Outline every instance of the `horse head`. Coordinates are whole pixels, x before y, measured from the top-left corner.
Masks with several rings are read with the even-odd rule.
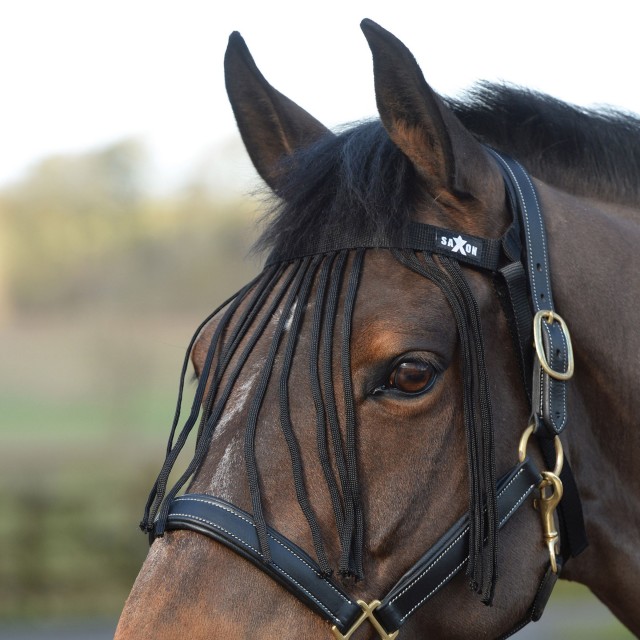
[[[256,532],[252,550],[269,566],[276,531],[313,559],[314,570],[348,595],[368,603],[383,596],[460,518],[468,518],[465,565],[402,625],[400,637],[494,637],[508,632],[526,615],[549,565],[549,551],[540,541],[540,519],[529,498],[498,533],[495,481],[516,464],[519,439],[528,422],[530,407],[510,329],[491,275],[473,267],[477,238],[499,241],[513,221],[500,164],[430,87],[411,53],[399,40],[368,19],[361,24],[373,55],[376,98],[380,117],[335,134],[266,82],[239,34],[231,35],[225,61],[227,89],[245,146],[257,170],[274,194],[269,220],[258,247],[269,254],[264,271],[202,324],[189,351],[198,379],[196,399],[183,431],[171,437],[165,465],[150,499],[145,526],[156,537],[125,608],[116,637],[120,640],[144,633],[155,638],[331,638],[329,624],[238,553],[193,532],[166,527],[167,505],[189,478],[188,494],[216,496],[238,510]],[[172,492],[166,493],[169,472],[192,427],[199,424],[195,457]],[[435,237],[441,251],[420,251],[406,242],[416,224],[447,231]],[[354,626],[353,638],[378,637],[373,625]]]

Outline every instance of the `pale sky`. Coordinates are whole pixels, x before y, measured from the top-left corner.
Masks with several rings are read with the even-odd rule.
[[[413,51],[429,83],[439,92],[453,97],[479,79],[504,80],[550,93],[556,97],[587,106],[606,103],[640,114],[640,88],[638,84],[638,4],[630,0],[599,2],[564,0],[527,2],[492,0],[463,1],[407,0],[326,0],[313,4],[297,0],[0,0],[0,185],[19,178],[33,163],[52,153],[80,152],[131,136],[148,144],[156,169],[155,180],[176,185],[214,149],[238,138],[224,88],[222,63],[229,32],[240,30],[267,80],[329,126],[375,115],[370,52],[358,24],[363,17],[372,18],[397,36]]]

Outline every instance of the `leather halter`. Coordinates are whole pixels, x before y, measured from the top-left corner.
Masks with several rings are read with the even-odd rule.
[[[535,433],[547,465],[553,467],[559,441],[556,437],[567,427],[566,382],[574,365],[567,327],[554,309],[549,272],[547,242],[538,196],[529,175],[519,163],[491,149],[487,149],[502,171],[514,221],[501,239],[485,239],[415,222],[410,226],[406,248],[443,254],[494,275],[503,295],[527,392],[531,401],[531,432]],[[270,527],[267,531],[272,558],[268,564],[263,560],[252,516],[224,500],[204,494],[187,494],[172,500],[165,528],[193,530],[218,541],[250,561],[282,585],[306,605],[331,623],[334,637],[346,640],[365,622],[372,624],[380,638],[395,639],[408,618],[465,567],[468,560],[468,516],[463,516],[416,563],[396,584],[382,600],[369,603],[353,600],[338,583],[322,573],[316,562],[304,550]],[[527,615],[505,637],[517,631],[530,621],[539,619],[563,564],[568,558],[579,554],[587,545],[580,500],[574,478],[567,463],[562,470],[540,472],[534,462],[526,455],[526,438],[518,463],[497,482],[498,523],[501,528],[536,489],[540,489],[540,504],[555,498],[554,507],[565,490],[558,510],[564,549],[558,554],[553,528],[553,509],[547,510],[545,532],[550,552],[550,563]],[[348,237],[332,248],[350,248]],[[373,246],[390,246],[377,238]],[[530,348],[535,336],[535,352]],[[552,485],[551,498],[547,488]]]

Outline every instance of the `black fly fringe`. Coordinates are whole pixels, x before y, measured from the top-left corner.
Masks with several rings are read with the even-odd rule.
[[[180,490],[201,464],[208,450],[211,438],[218,422],[222,415],[235,384],[252,350],[268,324],[271,314],[267,313],[256,329],[242,352],[234,369],[230,375],[220,396],[208,415],[206,422],[202,423],[193,458],[185,471],[167,494],[161,509],[159,510],[155,528],[156,535],[162,535],[170,504]],[[284,280],[283,286],[276,294],[270,306],[270,313],[275,312],[292,279],[293,274],[289,274]],[[244,338],[249,328],[248,323],[243,323],[244,331],[239,333],[237,337],[238,342]],[[218,381],[214,379],[211,386],[209,397],[215,396]],[[253,315],[251,303],[245,313],[245,317]],[[214,350],[213,339],[207,355],[207,361]],[[203,419],[207,414],[207,410],[203,414]],[[262,291],[262,284],[257,290]],[[278,272],[282,272],[281,267]]]
[[[166,487],[170,473],[180,453],[183,448],[200,412],[200,405],[205,392],[207,380],[214,354],[222,331],[248,292],[262,276],[258,276],[238,292],[229,298],[202,322],[192,337],[184,359],[180,378],[179,391],[176,409],[168,441],[165,460],[148,498],[140,528],[146,532],[154,531],[154,521],[157,513],[165,497]],[[174,439],[181,412],[184,387],[186,375],[193,347],[202,330],[210,320],[228,306],[228,307],[213,337],[201,376],[195,394],[191,412],[175,444]],[[160,536],[164,531],[164,523],[160,522]]]
[[[315,256],[312,260],[301,287],[289,323],[289,338],[286,346],[279,385],[280,424],[289,450],[292,466],[295,490],[300,507],[309,525],[319,566],[324,575],[331,575],[331,569],[323,544],[320,528],[310,503],[304,480],[302,461],[298,444],[293,429],[289,408],[289,379],[300,328],[320,256]]]
[[[266,392],[284,331],[310,262],[310,258],[306,258],[290,267],[296,275],[283,307],[279,309],[280,316],[277,323],[271,345],[263,366],[263,370],[250,405],[244,442],[245,461],[253,512],[253,516],[261,552],[265,563],[271,563],[271,557],[267,534],[267,526],[263,510],[256,455],[255,441],[258,418]]]
[[[344,303],[343,324],[343,335],[341,353],[341,362],[345,408],[346,455],[348,486],[348,498],[354,507],[349,511],[353,520],[345,522],[345,542],[348,538],[351,544],[347,547],[343,547],[340,570],[353,576],[359,579],[363,579],[363,536],[364,524],[357,469],[356,442],[356,424],[351,367],[351,334],[353,311],[359,283],[361,270],[364,258],[364,249],[360,249],[355,252]],[[348,558],[346,572],[344,562]]]
[[[324,333],[322,344],[322,378],[327,422],[337,470],[340,483],[343,505],[342,517],[336,519],[341,549],[341,556],[339,562],[339,572],[343,575],[350,575],[350,552],[353,526],[348,527],[348,523],[353,523],[355,519],[355,509],[349,490],[349,481],[345,454],[340,427],[333,377],[333,348],[335,337],[335,328],[339,298],[345,269],[348,256],[348,252],[342,251],[336,257],[326,302],[323,321]],[[324,466],[325,477],[333,473],[328,462]]]
[[[445,257],[440,257],[444,272],[428,253],[420,260],[414,252],[393,250],[394,256],[403,264],[417,273],[432,280],[443,292],[453,312],[459,332],[462,355],[463,393],[463,403],[469,478],[469,557],[467,572],[472,589],[481,595],[484,604],[491,604],[496,582],[497,528],[496,476],[494,454],[492,419],[479,310],[476,302],[459,266]],[[479,408],[480,422],[476,420],[476,407]]]
[[[356,415],[351,369],[351,341],[352,321],[365,253],[362,249],[352,252],[345,250],[267,267],[264,272],[222,305],[201,324],[190,343],[181,373],[178,403],[168,442],[166,459],[150,494],[141,527],[155,536],[163,536],[170,504],[185,484],[198,470],[206,457],[217,425],[255,347],[271,326],[273,333],[248,408],[244,438],[244,452],[247,480],[260,551],[266,564],[271,561],[256,447],[261,410],[275,370],[280,367],[277,381],[280,426],[289,452],[297,501],[310,529],[319,566],[326,576],[332,571],[317,518],[312,507],[305,481],[303,459],[291,416],[289,384],[301,331],[305,322],[311,323],[308,372],[316,416],[315,436],[318,456],[331,499],[340,545],[338,569],[345,576],[363,577],[364,520],[358,476]],[[219,316],[199,377],[191,410],[178,434],[186,370],[197,338],[214,316]],[[199,422],[193,458],[175,484],[167,491],[169,476],[194,427]],[[333,372],[336,340],[338,339],[344,416],[339,415]]]
[[[141,527],[157,536],[163,535],[170,503],[205,459],[216,427],[251,354],[269,326],[276,326],[249,406],[244,439],[245,467],[257,535],[264,562],[271,562],[256,448],[256,439],[260,413],[277,362],[280,368],[277,382],[280,426],[290,455],[296,498],[309,526],[319,567],[326,576],[332,572],[318,520],[311,505],[305,479],[302,455],[291,418],[289,382],[303,323],[310,322],[309,363],[310,388],[316,415],[315,424],[317,452],[331,500],[340,544],[338,568],[341,575],[363,579],[364,521],[358,476],[357,429],[351,367],[351,342],[352,320],[366,250],[361,249],[351,252],[346,250],[267,267],[264,272],[222,305],[202,323],[190,343],[181,374],[179,398],[167,448],[166,459],[149,496]],[[463,383],[463,403],[469,477],[469,559],[467,571],[473,589],[482,595],[483,603],[492,602],[496,573],[497,513],[492,419],[479,310],[458,263],[442,256],[437,264],[429,254],[420,258],[412,251],[391,250],[398,261],[437,284],[451,306],[460,336]],[[185,375],[194,343],[205,326],[217,314],[221,314],[209,346],[195,393],[192,409],[177,437]],[[169,475],[199,417],[199,426],[193,458],[176,483],[167,491]],[[334,378],[334,346],[339,336],[344,417],[339,415]]]
[[[481,567],[473,566],[473,580],[485,604],[491,604],[495,588],[497,557],[497,538],[498,526],[496,486],[496,472],[494,451],[492,414],[479,309],[476,301],[457,261],[444,256],[441,260],[445,268],[458,287],[466,302],[474,342],[476,346],[478,381],[477,397],[480,403],[482,460],[483,481],[487,515],[486,520],[487,526],[482,538],[489,552],[482,554]]]
[[[213,402],[223,375],[240,342],[244,337],[258,315],[263,309],[266,300],[273,291],[284,271],[285,267],[281,265],[277,268],[273,268],[265,272],[263,277],[258,283],[243,315],[229,338],[222,346],[207,398],[203,405],[198,435],[199,439],[207,422],[211,415]]]
[[[319,367],[319,360],[323,322],[324,307],[331,271],[336,255],[331,253],[323,262],[318,278],[310,341],[311,347],[309,369],[311,390],[316,416],[316,442],[319,458],[331,500],[339,537],[341,538],[344,525],[344,511],[341,494],[331,465],[327,433],[327,414],[322,392]]]

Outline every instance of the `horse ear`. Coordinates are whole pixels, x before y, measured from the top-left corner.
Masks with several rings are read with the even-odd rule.
[[[486,153],[479,144],[427,83],[414,57],[404,44],[393,35],[371,20],[366,19],[361,22],[361,27],[372,51],[377,105],[383,125],[392,140],[412,162],[432,195],[444,189],[456,196],[467,196],[478,197],[482,194],[490,168]]]
[[[272,87],[266,80],[256,65],[244,40],[238,32],[233,32],[230,37],[225,57],[225,79],[228,95],[244,143],[255,167],[260,175],[274,191],[277,191],[278,169],[282,159],[297,150],[310,145],[323,135],[329,133],[328,129],[295,103]]]

